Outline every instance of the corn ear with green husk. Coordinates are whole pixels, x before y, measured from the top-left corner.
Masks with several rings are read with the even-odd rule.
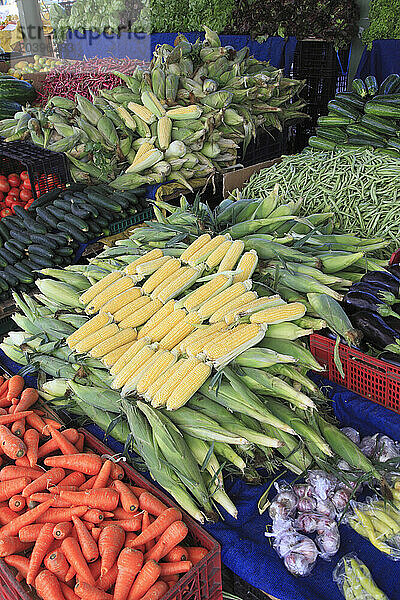
[[[82,308],[79,298],[80,296],[79,292],[72,286],[66,283],[49,279],[41,279],[36,281],[36,285],[42,293],[44,295],[50,299],[69,307],[74,308]]]
[[[338,302],[333,298],[325,294],[313,293],[309,293],[307,296],[310,303],[313,308],[318,315],[325,320],[329,327],[339,336],[343,338],[351,345],[356,345],[360,338],[360,332],[354,329],[350,320]]]
[[[268,372],[273,375],[280,377],[286,377],[294,382],[298,383],[305,389],[309,392],[315,395],[321,395],[318,386],[314,382],[301,372],[299,368],[290,364],[277,364],[267,368]]]
[[[246,464],[244,460],[234,451],[230,445],[222,442],[214,441],[213,444],[214,449],[214,453],[221,458],[230,463],[240,470],[243,474],[246,468]]]
[[[265,336],[267,338],[273,338],[295,340],[299,338],[311,335],[313,333],[313,329],[305,329],[291,322],[284,322],[282,323],[274,323],[268,326]]]
[[[204,472],[204,480],[208,488],[210,497],[213,502],[218,504],[222,506],[225,510],[229,514],[235,519],[237,519],[238,511],[235,505],[225,491],[224,487],[219,486],[216,476],[211,476],[209,472]]]
[[[215,476],[219,486],[223,487],[223,479],[219,463],[213,451],[213,446],[204,441],[184,433],[184,439],[190,450],[201,468],[201,471],[207,470],[213,478]]]

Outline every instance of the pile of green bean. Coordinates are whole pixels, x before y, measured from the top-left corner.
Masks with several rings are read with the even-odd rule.
[[[335,226],[339,230],[365,237],[377,236],[392,240],[392,249],[399,248],[400,230],[400,161],[395,158],[381,155],[370,150],[360,149],[359,151],[339,150],[333,152],[306,150],[300,154],[282,157],[282,161],[253,175],[240,194],[244,198],[263,198],[268,196],[277,183],[285,202],[302,200],[299,214],[306,215],[327,212],[333,212],[335,216]]]

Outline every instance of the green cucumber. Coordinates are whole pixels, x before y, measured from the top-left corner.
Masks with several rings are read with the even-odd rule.
[[[341,142],[345,142],[347,139],[346,131],[342,129],[338,128],[330,127],[325,128],[323,127],[317,127],[316,132],[317,136],[335,142],[339,143]]]
[[[56,199],[59,195],[61,193],[61,189],[57,188],[54,188],[33,201],[28,210],[28,211],[33,212],[36,208],[45,206]]]
[[[369,96],[375,96],[378,92],[379,87],[377,83],[376,77],[372,75],[366,76],[365,83],[368,93]]]
[[[2,221],[4,219],[0,220],[0,235],[3,240],[6,241],[9,239],[10,235],[10,231]]]
[[[371,99],[374,101],[390,104],[400,104],[400,96],[399,92],[394,94],[384,95],[377,95]]]
[[[37,269],[37,265],[29,258],[30,259],[26,258],[19,263],[20,265],[23,264],[26,268],[30,269],[31,272]]]
[[[9,286],[6,280],[2,278],[0,278],[0,291],[3,292],[7,291],[9,288]]]
[[[85,232],[89,231],[89,227],[87,223],[82,219],[72,214],[66,214],[64,217],[64,221],[71,224],[72,225],[83,232]]]
[[[47,229],[31,217],[27,215],[27,211],[25,211],[22,207],[15,205],[14,208],[15,214],[23,219],[24,224],[27,229],[35,233],[42,234],[47,234]]]
[[[352,91],[362,98],[366,97],[368,93],[367,88],[363,81],[360,79],[354,79],[352,82],[351,87]]]
[[[54,253],[50,250],[40,245],[36,244],[33,244],[29,245],[27,250],[30,255],[33,254],[41,256],[50,259],[54,257]]]
[[[19,280],[14,276],[8,273],[3,270],[0,270],[0,278],[1,278],[7,282],[12,288],[14,288],[19,284]],[[7,268],[10,265],[6,265]]]
[[[398,74],[391,74],[390,76],[389,74],[381,84],[379,88],[379,94],[381,94],[386,95],[391,93],[396,89],[399,82],[400,78]]]
[[[400,139],[398,138],[389,138],[387,142],[387,144],[388,148],[395,149],[398,151],[400,151]]]
[[[59,221],[64,219],[67,214],[68,214],[65,210],[58,208],[55,206],[47,206],[47,211],[55,218]]]
[[[58,246],[65,246],[72,242],[73,240],[72,236],[68,235],[69,234],[58,232],[60,233],[52,233],[47,235],[46,239],[50,239],[50,240],[55,242]]]
[[[37,234],[33,234],[30,236],[31,240],[28,245],[31,244],[36,244],[46,246],[50,248],[48,249],[54,249],[58,248],[58,243],[54,240],[50,239],[48,235],[46,236],[42,236]]]
[[[69,223],[62,221],[57,224],[57,229],[68,234],[81,244],[87,243],[90,239],[80,230]]]
[[[71,201],[66,199],[62,197],[61,197],[54,201],[53,205],[57,208],[62,210],[66,212],[70,212],[71,210]]]
[[[0,256],[2,260],[7,262],[7,264],[12,264],[16,263],[19,259],[19,257],[13,252],[5,248],[0,248]]]
[[[9,229],[7,230],[16,229],[22,229],[22,230],[26,229],[25,225],[21,218],[19,216],[13,215],[9,215],[11,216],[4,217],[1,222]]]
[[[371,149],[376,148],[384,148],[386,145],[386,143],[375,140],[373,141],[369,138],[362,136],[349,136],[349,144],[357,146],[370,147]]]
[[[341,92],[336,94],[335,99],[357,110],[363,111],[364,106],[365,102],[358,95],[351,92]]]
[[[102,229],[108,226],[109,223],[115,221],[115,216],[114,219],[109,219],[105,217],[101,216],[99,216],[96,220],[96,225],[97,225]],[[119,221],[120,219],[118,218],[117,220]]]
[[[96,206],[96,207],[101,208],[115,212],[121,212],[122,208],[121,204],[116,201],[111,199],[112,198],[107,198],[95,192],[87,190],[88,201]]]
[[[30,268],[25,264],[24,265],[24,260],[21,261],[14,266],[29,276],[33,275],[32,274],[32,269]]]
[[[396,119],[400,119],[400,103],[396,105],[392,104],[386,104],[383,102],[379,102],[374,99],[367,102],[364,108],[365,114],[373,115],[382,117],[386,117]]]
[[[308,142],[311,147],[316,149],[323,150],[334,150],[336,145],[335,142],[315,136],[311,136]]]
[[[32,243],[31,236],[27,232],[23,231],[10,230],[10,234],[11,238],[21,243],[25,244],[25,246],[30,245],[28,244]]]
[[[48,208],[36,208],[36,213],[46,225],[54,229],[57,229],[58,220],[51,214],[48,212]]]
[[[73,202],[77,200],[81,200],[85,202],[87,202],[88,198],[87,193],[83,192],[75,192],[73,198],[70,200]]]
[[[341,116],[355,119],[356,120],[361,117],[361,113],[357,110],[345,104],[340,101],[333,100],[328,103],[328,109]]]
[[[36,270],[39,270],[43,268],[50,268],[54,266],[54,260],[43,257],[40,256],[36,254],[29,255],[29,257],[31,263],[34,265]]]
[[[86,202],[79,200],[79,204],[78,202],[74,202],[73,201],[72,206],[78,206],[80,210],[84,210],[88,212],[93,218],[97,218],[100,214],[98,209],[94,206]],[[72,210],[73,214],[76,214],[73,212]]]
[[[98,220],[94,221],[93,220],[89,222],[89,228],[90,232],[96,235],[100,235],[102,233],[103,229],[102,227],[98,225],[97,221]]]
[[[75,203],[71,203],[71,214],[83,219],[92,219],[92,215],[90,211],[81,205],[77,203],[73,202]]]
[[[71,256],[74,254],[74,249],[70,247],[60,247],[55,250],[55,254],[58,255],[66,257]]]
[[[368,115],[363,115],[359,123],[373,130],[378,134],[391,136],[396,134],[399,130],[395,122],[385,118],[366,114]]]
[[[5,260],[6,259],[2,257],[0,253],[0,268],[2,269],[8,265],[9,263],[9,261]]]
[[[23,254],[26,248],[26,244],[24,243],[19,242],[15,239],[11,239],[4,243],[4,248],[19,255],[19,254]]]
[[[121,205],[122,209],[127,209],[132,205],[133,201],[117,193],[116,193],[111,196],[111,200],[115,200],[117,202]]]
[[[343,117],[333,113],[331,114],[318,117],[318,125],[322,127],[336,127],[345,126],[354,122],[354,118]]]
[[[8,273],[14,277],[21,283],[33,283],[34,279],[33,275],[28,275],[23,271],[18,268],[17,265],[9,265],[3,270],[7,273]]]

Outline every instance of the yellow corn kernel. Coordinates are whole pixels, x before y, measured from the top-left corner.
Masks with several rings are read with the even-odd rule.
[[[90,355],[94,358],[100,358],[119,347],[135,340],[137,336],[136,330],[132,328],[128,328],[126,329],[122,329],[112,337],[103,341],[90,350]]]
[[[231,240],[226,240],[215,249],[206,260],[206,265],[209,269],[213,269],[221,263],[232,244]]]
[[[104,312],[114,314],[119,310],[138,298],[141,297],[142,293],[141,288],[137,287],[132,287],[118,295],[104,304],[100,309],[100,312]]]
[[[205,319],[210,317],[211,315],[224,306],[245,292],[250,290],[251,286],[251,281],[241,282],[232,285],[206,302],[199,308],[199,312],[201,316]]]
[[[118,310],[114,315],[114,319],[118,322],[120,322],[136,311],[149,304],[151,300],[148,296],[140,296],[140,297]]]
[[[146,346],[150,344],[150,340],[147,338],[142,338],[141,340],[137,340],[133,342],[124,354],[118,359],[110,370],[110,375],[116,375]]]
[[[148,333],[151,329],[157,325],[167,317],[171,314],[174,309],[175,301],[171,300],[163,306],[146,322],[140,330],[138,334],[138,339],[140,339]]]
[[[177,359],[175,355],[170,352],[163,350],[156,351],[157,356],[151,366],[141,377],[137,384],[136,388],[137,394],[144,395],[150,387],[164,372],[175,364]]]
[[[185,311],[181,309],[173,311],[170,315],[148,332],[147,335],[153,342],[158,342],[171,330],[179,323],[184,319],[186,315]]]
[[[301,318],[305,315],[306,307],[302,304],[298,302],[291,303],[276,307],[264,309],[255,313],[250,316],[250,322],[255,323],[276,324],[294,320]]]
[[[154,408],[165,406],[169,397],[175,388],[180,385],[185,376],[192,371],[199,362],[196,358],[192,357],[187,359],[183,359],[183,362],[179,365],[180,360],[176,365],[176,369],[154,396],[151,400],[151,403]]]
[[[278,295],[274,295],[267,297],[267,296],[256,299],[241,307],[240,309],[229,312],[225,317],[225,321],[229,326],[234,322],[237,316],[245,315],[249,315],[261,310],[267,308],[284,305],[287,303]]]
[[[103,278],[97,282],[87,290],[80,296],[80,302],[85,305],[89,303],[92,300],[100,293],[122,276],[122,273],[119,271],[113,271]]]
[[[201,286],[188,296],[183,305],[188,311],[196,310],[204,303],[208,300],[228,287],[232,281],[231,277],[224,275],[218,275]]]
[[[144,255],[136,259],[125,267],[124,272],[129,275],[133,275],[136,274],[136,268],[140,265],[147,262],[157,259],[162,258],[163,254],[162,250],[157,248],[152,250],[148,252]]]
[[[227,237],[223,235],[218,235],[212,239],[198,250],[195,254],[193,254],[189,260],[187,260],[188,264],[193,267],[201,263],[206,261],[213,251],[226,241]]]
[[[194,331],[190,335],[183,339],[179,346],[179,350],[181,354],[186,354],[186,348],[190,345],[188,344],[196,343],[202,339],[207,337],[212,334],[214,334],[223,330],[226,330],[226,325],[224,321],[221,321],[212,325],[206,325],[200,326]]]
[[[234,276],[233,281],[234,283],[238,282],[242,282],[250,279],[256,268],[258,263],[258,254],[253,250],[248,251],[250,252],[245,252],[241,258],[237,266],[237,270],[241,271],[240,273]]]
[[[101,359],[104,365],[109,369],[113,366],[126,351],[131,347],[132,343],[133,342],[130,342],[126,344],[115,349],[104,356]]]
[[[175,348],[179,343],[191,333],[193,332],[197,324],[200,324],[202,320],[197,313],[189,313],[186,317],[171,330],[170,329],[169,333],[160,340],[160,348],[167,350],[171,350]]]
[[[266,329],[266,325],[252,324],[242,324],[229,331],[229,333],[218,340],[214,342],[210,342],[204,346],[203,351],[204,356],[208,359],[219,363],[226,359],[232,359],[244,351],[258,343],[264,337]]]
[[[180,258],[182,262],[186,262],[199,250],[207,243],[211,240],[211,236],[208,234],[204,234],[199,237],[187,247],[182,254]]]
[[[252,301],[257,299],[257,294],[252,291],[248,291],[243,293],[227,304],[216,311],[210,316],[209,321],[211,323],[215,323],[219,321],[224,320],[224,317],[233,311],[239,311],[242,307],[246,305]]]
[[[112,383],[112,389],[118,389],[123,388],[147,360],[148,360],[154,355],[155,351],[150,345],[146,345],[140,350],[135,357],[130,360],[119,372],[115,377]]]
[[[176,258],[170,258],[167,262],[148,278],[146,282],[142,285],[142,289],[145,294],[149,294],[168,277],[175,272],[180,268],[181,264],[180,260]]]
[[[235,269],[235,266],[244,250],[244,243],[240,240],[235,240],[225,255],[223,259],[219,265],[218,272],[231,271]]]
[[[92,314],[99,311],[100,308],[104,305],[110,300],[114,298],[121,293],[129,289],[135,287],[131,277],[126,276],[120,278],[109,286],[95,297],[86,307],[85,312],[88,314]],[[137,297],[134,291],[133,297]]]
[[[168,286],[172,283],[179,277],[180,277],[191,268],[187,266],[181,266],[178,270],[174,272],[157,286],[150,295],[151,298],[154,299],[158,298],[164,288]]]
[[[162,303],[158,300],[152,300],[140,309],[132,313],[120,322],[120,327],[124,328],[129,327],[138,327],[144,324],[158,311],[163,307]]]
[[[162,289],[158,295],[158,299],[163,303],[165,303],[171,299],[175,298],[181,294],[195,282],[201,275],[203,269],[196,268],[192,268],[188,267],[185,273],[183,273],[167,286],[162,288]]]
[[[104,313],[100,313],[90,319],[79,328],[66,339],[66,341],[69,347],[72,348],[79,342],[111,322],[110,316]]]
[[[163,256],[163,257],[146,262],[141,264],[136,267],[136,273],[138,277],[147,277],[154,273],[158,269],[166,263],[171,258],[168,256]]]
[[[133,392],[137,392],[137,385],[141,378],[149,371],[151,372],[153,364],[156,362],[159,356],[159,350],[157,350],[148,356],[149,357],[143,362],[139,368],[135,370],[129,378],[127,382],[123,387],[121,391],[121,395],[124,396],[130,395]],[[152,351],[155,348],[151,347]]]
[[[107,339],[116,334],[119,330],[118,326],[114,323],[106,325],[100,329],[89,335],[75,345],[75,351],[78,353],[82,353],[87,352],[93,348],[99,343]]]
[[[147,390],[144,394],[145,401],[150,401],[166,382],[176,370],[180,365],[184,364],[185,359],[181,358],[176,362],[169,367],[161,374],[157,377],[153,383],[149,386]]]
[[[204,349],[204,347],[210,343],[214,343],[225,337],[229,332],[225,324],[225,328],[221,328],[217,331],[212,332],[187,345],[185,351],[188,356],[192,356],[196,357],[202,353]]]
[[[172,391],[167,400],[166,406],[167,410],[176,410],[185,405],[209,377],[211,373],[211,367],[205,363],[200,363],[193,368],[183,379],[179,385]]]

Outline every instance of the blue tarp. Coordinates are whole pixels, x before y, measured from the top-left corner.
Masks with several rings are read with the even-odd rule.
[[[379,84],[390,74],[400,72],[400,40],[388,40],[375,40],[370,51],[365,48],[357,70],[357,77],[364,78],[369,75],[375,75]]]

